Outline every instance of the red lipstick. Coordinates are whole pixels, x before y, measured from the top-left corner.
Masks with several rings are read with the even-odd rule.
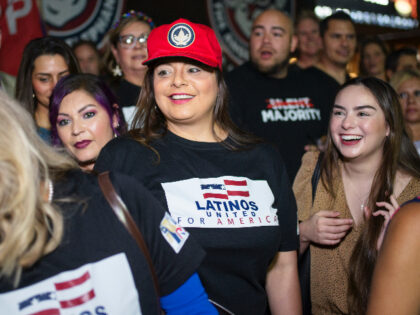
[[[83,140],[81,141],[80,141],[74,144],[74,147],[78,149],[82,149],[87,147],[91,142],[91,140]]]

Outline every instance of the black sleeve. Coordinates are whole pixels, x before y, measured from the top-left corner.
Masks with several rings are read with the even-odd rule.
[[[102,149],[95,164],[94,169],[96,172],[111,171],[115,171],[132,176],[136,178],[141,178],[144,169],[148,169],[152,165],[156,165],[156,154],[150,149],[131,138],[122,136],[114,139],[107,143]]]
[[[187,280],[198,268],[204,257],[205,253],[191,235],[182,228],[172,224],[170,215],[166,212],[148,190],[140,183],[131,177],[116,173],[111,173],[111,179],[117,192],[125,202],[140,230],[148,247],[157,275],[162,296],[170,294]]]
[[[120,139],[117,138],[112,140],[105,145],[102,149],[95,163],[94,170],[100,173],[105,171],[116,170],[120,171],[121,169],[120,165],[122,160],[124,160],[124,153],[120,154],[122,155],[120,159],[117,159],[116,156],[118,145]]]
[[[287,251],[296,250],[298,247],[298,232],[297,209],[296,202],[283,160],[277,150],[273,148],[275,158],[274,162],[275,164],[274,168],[275,170],[274,174],[275,178],[275,190],[276,205],[278,212],[279,225],[281,229],[281,235],[282,239],[279,251]]]
[[[238,84],[234,74],[229,72],[225,79],[229,94],[229,100],[228,107],[230,116],[233,122],[239,127],[246,130],[246,125],[245,125],[242,111],[240,99],[237,95],[246,95],[245,91],[242,91],[241,84]]]

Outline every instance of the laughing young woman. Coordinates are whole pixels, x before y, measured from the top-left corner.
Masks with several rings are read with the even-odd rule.
[[[311,255],[311,297],[313,314],[365,314],[373,268],[383,235],[383,229],[389,218],[389,212],[393,212],[398,205],[416,196],[420,190],[420,160],[415,149],[406,132],[398,97],[393,89],[384,81],[374,78],[358,78],[348,82],[341,88],[336,97],[331,116],[328,138],[328,146],[320,165],[321,177],[317,186],[314,202],[312,198],[312,176],[318,160],[318,154],[310,151],[303,156],[302,166],[294,182],[294,191],[297,199],[300,233],[300,253],[304,252],[310,245]]]
[[[97,170],[117,169],[138,179],[165,205],[174,219],[194,236],[208,253],[198,272],[211,300],[237,314],[266,314],[269,308],[273,314],[300,314],[300,305],[297,263],[296,206],[285,168],[279,155],[271,146],[257,143],[248,135],[238,130],[230,120],[227,108],[227,92],[221,71],[222,55],[215,33],[207,26],[180,19],[169,25],[164,25],[152,30],[148,39],[148,69],[134,122],[136,128],[129,133],[131,137],[112,140],[102,151],[95,166]]]

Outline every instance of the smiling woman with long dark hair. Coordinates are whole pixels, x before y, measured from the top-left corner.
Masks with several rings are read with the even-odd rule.
[[[420,191],[420,159],[405,130],[402,113],[396,93],[387,83],[379,79],[370,77],[353,79],[342,86],[336,97],[330,120],[327,149],[320,163],[321,178],[315,192],[315,198],[312,202],[312,178],[318,159],[318,153],[309,152],[304,155],[301,168],[294,182],[294,189],[298,206],[301,253],[310,247],[311,263],[311,297],[313,314],[365,314],[372,273],[383,235],[384,223],[399,204],[412,198]]]
[[[271,309],[272,313],[300,314],[300,305],[297,263],[296,206],[284,165],[277,151],[269,145],[259,143],[251,136],[239,130],[230,120],[227,108],[227,92],[222,73],[222,53],[214,31],[206,26],[181,19],[172,23],[158,27],[151,32],[148,39],[148,68],[133,124],[134,129],[129,132],[129,137],[121,137],[112,141],[104,147],[95,166],[97,170],[119,170],[133,176],[143,183],[167,208],[174,220],[189,231],[207,251],[207,256],[198,271],[211,300],[220,307],[226,308],[236,314],[265,314]]]

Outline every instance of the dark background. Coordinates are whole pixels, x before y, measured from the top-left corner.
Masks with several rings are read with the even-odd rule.
[[[185,0],[181,1],[167,0],[137,1],[135,0],[126,0],[125,5],[126,11],[132,9],[142,11],[152,17],[157,25],[170,23],[179,18],[186,18],[194,22],[210,25],[209,17],[207,11],[207,0]],[[407,45],[418,49],[420,46],[420,29],[408,30],[402,30],[376,26],[360,24],[356,24],[356,31],[360,40],[367,36],[378,35],[381,39],[385,40],[391,50]],[[293,14],[293,18],[303,10],[313,10],[318,0],[292,0]],[[362,2],[361,0],[334,0],[335,2],[344,3],[348,2],[351,3]],[[357,69],[358,59],[357,53],[352,63]],[[363,3],[360,5],[365,6]]]
[[[132,9],[142,11],[151,16],[157,25],[170,23],[179,18],[186,18],[194,22],[210,25],[207,9],[207,0],[183,0],[179,1],[169,0],[153,0],[149,1],[125,0],[126,11]],[[388,42],[391,47],[405,45],[420,46],[420,29],[410,30],[401,30],[367,25],[357,24],[356,26],[359,37],[374,35],[380,35],[380,37]],[[312,10],[315,6],[316,0],[294,0],[293,3],[295,10],[294,15],[298,14],[301,10]],[[343,2],[343,0],[333,0],[336,2]],[[347,0],[345,1],[356,2],[356,0]]]

